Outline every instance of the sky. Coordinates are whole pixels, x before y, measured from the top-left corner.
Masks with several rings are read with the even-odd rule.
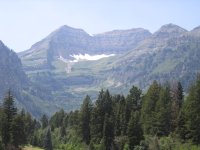
[[[141,27],[147,29],[152,33],[159,29],[164,24],[172,23],[180,26],[188,30],[191,30],[200,25],[200,0],[0,0],[0,39],[10,48],[17,52],[29,49],[33,44],[41,40],[53,31],[63,25],[67,25],[76,28],[84,29],[88,34],[95,34],[113,30],[116,29],[128,29]]]

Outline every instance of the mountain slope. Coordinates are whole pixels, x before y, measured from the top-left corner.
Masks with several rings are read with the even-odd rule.
[[[199,42],[200,44],[199,26],[190,32],[174,24],[168,24],[163,26],[156,32],[152,34],[147,30],[141,28],[126,30],[116,30],[96,35],[91,36],[81,29],[77,29],[66,26],[61,27],[39,42],[35,44],[28,50],[19,54],[26,72],[35,89],[41,89],[35,93],[41,100],[45,100],[45,103],[50,105],[53,103],[57,105],[51,111],[61,107],[67,110],[72,110],[78,108],[80,105],[83,97],[88,93],[94,101],[96,93],[102,88],[107,88],[114,93],[126,93],[134,83],[136,85],[145,90],[154,79],[164,82],[171,80],[180,80],[183,84],[185,88],[189,87],[190,81],[194,80],[195,76],[200,70],[199,64],[200,48]]]
[[[136,46],[142,41],[152,34],[148,31],[143,29],[119,30],[110,32],[93,36],[91,36],[81,29],[77,29],[66,26],[61,27],[39,42],[35,44],[28,50],[19,54],[23,61],[25,61],[24,65],[27,65],[28,68],[33,67],[37,69],[47,69],[52,66],[52,62],[62,56],[63,58],[73,60],[72,55],[85,54],[95,55],[100,54],[113,54],[124,53],[132,48]]]
[[[127,54],[123,55],[119,60],[115,62],[116,70],[118,70],[113,73],[116,79],[120,79],[121,76],[124,76],[122,80],[127,79],[122,83],[136,84],[143,88],[147,87],[153,80],[160,80],[161,82],[165,82],[171,80],[179,80],[183,82],[184,87],[188,88],[191,82],[195,77],[198,72],[200,72],[199,62],[200,50],[200,38],[196,35],[200,35],[197,33],[194,37],[194,32],[193,30],[189,32],[185,30],[180,27],[170,24],[164,26],[141,44],[136,49],[132,50]],[[134,51],[140,51],[139,55],[135,55]]]
[[[26,76],[24,72],[23,71],[21,62],[16,53],[15,53],[11,50],[10,50],[4,45],[2,41],[0,41],[0,90],[1,88],[0,92],[1,100],[2,98],[2,97],[8,89],[14,90],[15,89],[21,90],[22,89],[26,86],[28,81]]]
[[[0,41],[0,102],[2,102],[5,95],[9,89],[10,89],[13,95],[16,100],[16,104],[20,109],[23,108],[27,110],[31,113],[36,117],[40,116],[43,113],[48,113],[47,109],[54,107],[49,101],[48,104],[44,104],[44,99],[38,94],[44,92],[44,90],[40,88],[40,92],[37,92],[39,89],[32,83],[30,81],[27,77],[24,71],[22,66],[21,61],[18,57],[17,54],[4,45],[2,41]]]

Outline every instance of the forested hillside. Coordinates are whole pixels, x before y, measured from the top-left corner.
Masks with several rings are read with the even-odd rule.
[[[86,96],[79,110],[73,111],[67,113],[63,110],[61,110],[49,118],[44,114],[39,121],[32,118],[30,114],[25,112],[24,110],[18,111],[14,103],[14,99],[10,91],[7,93],[0,110],[0,149],[7,150],[20,148],[24,145],[30,144],[36,146],[49,150],[55,149],[60,150],[75,150],[79,149],[100,150],[182,150],[191,149],[196,150],[200,149],[198,146],[200,143],[199,123],[200,107],[200,79],[199,75],[191,87],[187,96],[184,96],[183,88],[180,82],[177,82],[161,84],[155,81],[151,84],[146,93],[143,93],[138,87],[134,86],[130,89],[129,94],[125,96],[118,94],[112,96],[108,90],[101,90],[98,95],[98,98],[93,104],[89,96]]]

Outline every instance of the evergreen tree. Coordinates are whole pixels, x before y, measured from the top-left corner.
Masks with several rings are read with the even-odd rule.
[[[124,135],[126,131],[125,112],[125,108],[126,104],[125,97],[122,95],[117,95],[117,96],[112,98],[114,98],[114,107],[113,105],[114,109],[113,107],[114,111],[114,115],[115,121],[114,120],[115,134],[117,136]]]
[[[65,137],[66,135],[66,129],[64,125],[63,124],[60,128],[60,134],[61,138]]]
[[[99,141],[102,139],[103,135],[103,131],[105,115],[106,114],[113,117],[113,108],[112,97],[107,89],[105,92],[102,89],[99,94],[98,99],[96,101],[95,106],[92,112],[91,117],[91,134],[92,138],[94,138]]]
[[[127,135],[128,133],[128,139],[129,149],[132,150],[133,150],[135,146],[140,144],[140,142],[143,138],[143,133],[142,128],[140,122],[140,115],[138,111],[134,112],[132,112],[130,120],[128,124],[128,130]]]
[[[128,124],[128,123],[130,119],[131,115],[131,113],[135,111],[140,109],[141,99],[141,95],[142,91],[138,88],[134,86],[130,89],[130,90],[128,95],[126,99],[126,105],[125,112],[125,116],[126,122],[125,120],[126,126],[127,128]]]
[[[11,141],[11,124],[14,117],[16,115],[17,109],[14,104],[14,100],[12,94],[11,96],[11,92],[10,89],[4,99],[3,106],[2,110],[3,110],[2,130],[2,141],[6,147]]]
[[[26,136],[24,128],[25,127],[24,122],[22,119],[23,118],[19,115],[17,115],[13,118],[11,126],[11,139],[12,143],[15,147],[19,147],[18,146],[26,143]]]
[[[107,114],[106,113],[105,118],[103,132],[103,136],[101,145],[101,149],[107,150],[111,150],[113,146],[114,142],[114,134],[113,121],[110,117],[109,119],[109,115]]]
[[[147,134],[153,134],[154,136],[155,132],[154,129],[153,131],[154,123],[154,114],[156,105],[156,101],[157,102],[159,98],[160,86],[155,80],[152,85],[149,88],[143,99],[142,106],[141,114],[141,118],[143,126],[144,133]]]
[[[41,116],[41,121],[42,127],[43,129],[47,127],[48,125],[48,118],[44,113],[42,117]]]
[[[102,120],[103,122],[103,119],[99,111],[99,108],[98,107],[94,107],[92,110],[91,115],[91,120],[90,131],[91,137],[95,142],[99,142],[100,141],[102,137],[102,133],[103,129],[102,127],[103,125]]]
[[[174,83],[171,87],[171,131],[173,131],[177,128],[178,124],[178,119],[179,115],[183,102],[183,98],[184,98],[183,94],[183,90],[182,86],[180,82],[176,82],[178,83]]]
[[[64,120],[65,114],[64,110],[62,109],[58,112],[57,112],[51,117],[49,122],[51,126],[54,126],[56,128],[60,127],[62,124]]]
[[[27,114],[26,112],[23,116],[21,112],[21,117],[23,120],[24,124],[24,128],[26,136],[26,139],[29,141],[31,137],[31,134],[32,136],[36,127],[37,121],[36,123],[36,119],[34,123],[34,119],[33,121],[31,114],[27,112]]]
[[[181,139],[186,140],[187,138],[188,131],[186,125],[186,115],[185,115],[183,110],[181,110],[179,114],[177,123],[179,123],[177,125],[176,132],[179,136]]]
[[[47,150],[53,150],[51,138],[51,133],[50,129],[48,129],[44,140],[44,149]]]
[[[170,132],[170,127],[171,115],[170,110],[171,112],[171,107],[170,91],[168,86],[165,86],[161,88],[159,95],[159,100],[157,101],[155,110],[154,115],[154,125],[153,127],[154,133],[158,135],[159,136],[167,136]]]
[[[200,75],[197,80],[195,85],[190,89],[189,94],[186,100],[184,105],[183,112],[185,115],[186,125],[188,132],[187,138],[193,139],[192,140],[193,142],[197,144],[200,144],[200,110]]]
[[[90,143],[90,121],[92,106],[91,101],[89,96],[87,95],[83,102],[82,106],[81,107],[80,113],[81,117],[81,128],[82,138],[85,143],[88,144]]]

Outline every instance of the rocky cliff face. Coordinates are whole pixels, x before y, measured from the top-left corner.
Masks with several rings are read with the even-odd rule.
[[[104,53],[108,54],[112,53],[116,54],[120,53],[121,54],[125,53],[131,49],[132,49],[138,46],[139,44],[150,36],[151,36],[151,33],[147,30],[140,28],[135,28],[137,29],[123,30],[116,30],[108,32],[101,34],[94,35],[93,41],[92,46],[93,44],[94,49],[98,49],[94,52],[100,53]]]
[[[196,75],[200,72],[199,61],[198,57],[200,56],[200,40],[199,36],[198,27],[191,31],[188,31],[178,26],[172,24],[168,24],[161,27],[160,29],[147,39],[143,41],[140,45],[132,50],[127,54],[123,55],[116,63],[116,67],[113,72],[113,78],[120,80],[123,84],[130,83],[129,87],[133,84],[137,85],[143,88],[147,87],[154,79],[163,83],[167,81],[173,80],[177,80],[181,81],[186,89],[190,86],[191,82],[195,79]]]
[[[15,91],[19,91],[25,87],[27,85],[28,81],[26,76],[22,68],[21,60],[18,58],[17,54],[4,45],[2,41],[0,41],[0,90],[0,96],[2,100],[2,98],[7,90],[10,89]]]
[[[102,34],[91,36],[81,29],[77,29],[66,26],[62,26],[44,39],[39,42],[35,44],[28,50],[19,54],[22,60],[29,61],[34,61],[34,64],[39,68],[46,67],[47,69],[53,60],[58,58],[61,56],[66,59],[72,59],[71,55],[84,54],[88,54],[92,55],[97,54],[113,54],[124,53],[131,49],[131,48],[135,47],[142,41],[151,35],[149,31],[139,28],[140,29],[122,30],[117,30],[109,32]]]

